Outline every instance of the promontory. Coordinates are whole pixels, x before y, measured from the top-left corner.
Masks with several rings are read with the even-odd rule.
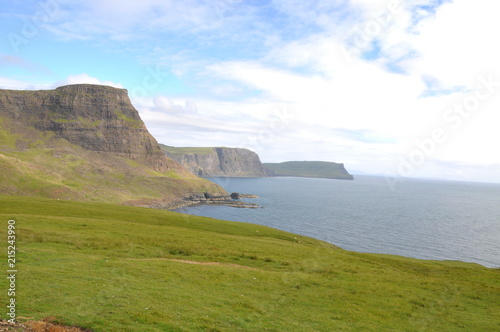
[[[14,90],[0,90],[0,194],[49,197],[88,201],[100,201],[145,206],[167,206],[192,193],[206,193],[223,194],[225,190],[213,183],[198,177],[175,161],[165,156],[154,137],[150,134],[128,97],[127,90],[98,85],[76,84],[57,88],[53,90],[26,91]]]

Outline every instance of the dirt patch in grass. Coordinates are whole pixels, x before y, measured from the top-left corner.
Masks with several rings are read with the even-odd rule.
[[[0,332],[8,332],[6,331],[15,332],[92,332],[91,330],[83,329],[78,327],[70,326],[66,326],[55,323],[55,317],[48,317],[40,321],[32,321],[18,322],[14,324],[10,323],[5,320],[0,320]]]

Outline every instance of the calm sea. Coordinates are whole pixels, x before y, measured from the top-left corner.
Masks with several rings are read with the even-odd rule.
[[[397,185],[395,191],[391,190],[384,177],[366,176],[356,176],[355,181],[346,181],[326,179],[279,177],[273,178],[209,178],[231,192],[256,194],[260,198],[244,200],[257,203],[264,208],[256,209],[240,209],[221,206],[199,206],[183,208],[179,212],[228,220],[260,224],[326,241],[345,249],[353,251],[392,254],[424,259],[443,260],[456,260],[478,263],[488,267],[500,267],[500,184],[493,184],[426,180],[407,180]]]

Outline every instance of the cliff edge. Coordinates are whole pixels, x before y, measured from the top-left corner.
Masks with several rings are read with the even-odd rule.
[[[80,200],[94,200],[145,206],[167,206],[193,192],[226,193],[222,188],[204,179],[199,178],[178,163],[166,157],[155,139],[149,132],[128,97],[127,90],[98,85],[78,84],[61,87],[53,90],[26,91],[12,90],[0,90],[0,165],[3,175],[0,179],[0,194],[34,196]]]
[[[105,86],[85,84],[78,84],[59,87],[53,90],[28,91],[6,90],[0,90],[0,114],[13,119],[27,126],[45,132],[52,132],[58,137],[89,150],[97,152],[108,152],[131,159],[144,161],[156,170],[162,172],[175,169],[183,172],[182,167],[166,158],[160,149],[157,142],[148,131],[137,111],[131,103],[126,90]]]
[[[239,148],[216,147],[202,148],[177,148],[164,145],[160,145],[166,156],[178,162],[198,176],[205,177],[264,177],[273,175],[265,169],[262,164],[258,155],[254,152],[247,149]]]
[[[289,162],[275,163],[265,163],[264,167],[273,171],[276,177],[277,176],[306,177],[338,179],[343,180],[352,180],[355,178],[350,174],[349,174],[342,163],[318,161],[287,161]]]

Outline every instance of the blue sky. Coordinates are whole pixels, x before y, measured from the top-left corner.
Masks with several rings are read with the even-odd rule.
[[[72,0],[3,1],[0,9],[0,89],[50,89],[64,84],[85,83],[104,84],[127,89],[132,101],[158,142],[176,146],[229,146],[250,148],[258,153],[263,161],[320,160],[343,162],[348,169],[387,175],[394,184],[406,177],[431,177],[459,180],[500,182],[500,113],[500,53],[496,33],[500,28],[496,14],[498,5],[491,1],[387,0],[319,0],[309,1],[287,0],[264,1],[224,0],[141,0],[89,0],[84,2]]]

